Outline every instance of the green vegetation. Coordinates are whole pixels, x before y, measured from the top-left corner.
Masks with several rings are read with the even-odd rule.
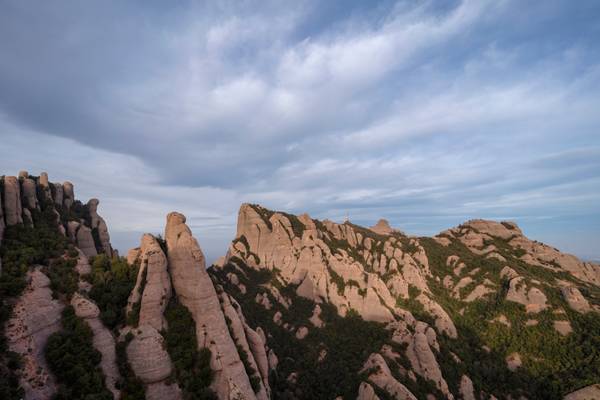
[[[213,373],[210,366],[211,353],[209,349],[205,348],[198,350],[194,320],[186,307],[178,302],[176,298],[172,298],[167,307],[164,314],[169,328],[161,333],[165,340],[167,350],[174,365],[176,379],[184,394],[184,400],[214,400],[216,396],[209,387],[213,378]]]
[[[461,243],[455,240],[448,246],[442,246],[430,238],[421,238],[420,242],[426,249],[431,270],[440,277],[452,273],[452,268],[446,266],[446,258],[451,255],[458,255],[471,271],[477,268],[482,269],[473,277],[480,280],[488,278],[501,288],[492,296],[467,304],[452,298],[448,290],[433,278],[428,283],[437,301],[449,313],[457,328],[459,339],[454,340],[438,334],[442,352],[437,355],[443,373],[452,391],[456,392],[462,374],[466,373],[473,381],[475,387],[500,397],[510,394],[516,397],[523,395],[529,398],[560,399],[565,394],[587,385],[600,381],[600,315],[593,313],[582,315],[572,311],[565,302],[555,285],[555,279],[574,280],[571,276],[563,272],[554,272],[544,268],[528,265],[519,259],[523,252],[514,249],[504,240],[496,238],[485,243],[496,245],[500,254],[507,259],[506,263],[474,254]],[[505,265],[509,265],[528,280],[534,279],[552,284],[542,288],[551,305],[565,310],[566,315],[561,317],[548,310],[535,314],[527,314],[523,305],[505,300],[509,282],[499,279],[499,272]],[[569,319],[575,332],[565,337],[561,336],[553,327],[554,319]],[[508,371],[504,357],[513,352],[519,352],[524,365],[515,372]],[[491,321],[503,314],[512,323],[510,327]],[[408,304],[407,308],[419,319],[423,317],[416,306]],[[534,326],[525,326],[527,319],[535,319],[539,323]],[[456,363],[449,352],[456,354],[464,363]],[[490,351],[483,350],[484,345],[488,347]]]
[[[124,340],[117,343],[116,346],[117,364],[121,378],[119,382],[117,382],[117,388],[121,390],[121,400],[145,400],[145,390],[143,384],[140,379],[136,377],[130,365],[127,360],[126,347],[133,339],[133,335],[130,331],[126,336]]]
[[[77,264],[77,259],[67,258],[69,259],[62,258],[58,258],[53,260],[49,263],[49,267],[44,268],[44,272],[49,278],[51,282],[51,288],[53,291],[53,296],[57,298],[62,295],[69,299],[77,291],[79,278],[74,266]]]
[[[271,375],[270,382],[274,398],[284,399],[294,397],[302,399],[332,399],[338,396],[346,398],[356,398],[360,382],[359,371],[370,354],[380,349],[389,339],[390,334],[382,324],[364,321],[356,312],[350,311],[345,318],[339,317],[334,307],[326,303],[320,305],[322,310],[321,317],[326,323],[324,328],[315,328],[308,322],[315,304],[311,301],[296,295],[294,285],[282,286],[278,281],[277,272],[263,269],[258,271],[245,266],[240,259],[231,260],[244,270],[245,275],[238,272],[239,280],[247,286],[247,293],[243,294],[225,278],[226,274],[236,270],[231,264],[219,269],[208,269],[214,278],[240,303],[247,321],[252,328],[259,326],[269,333],[268,344],[276,353],[280,361],[276,373]],[[273,322],[273,314],[278,311],[283,314],[283,322],[298,327],[302,325],[309,327],[309,333],[303,340],[299,340],[282,327]],[[260,285],[270,283],[279,288],[282,294],[292,300],[292,304],[288,310],[283,307]],[[265,293],[270,297],[273,308],[267,311],[253,300],[258,293]],[[291,385],[286,379],[294,370],[299,372],[296,385]],[[328,353],[323,360],[319,361],[320,350],[324,350]]]
[[[100,310],[100,317],[105,325],[110,329],[114,329],[125,323],[125,308],[130,294],[134,287],[137,276],[138,267],[128,265],[124,257],[114,258],[111,259],[104,254],[100,254],[91,260],[92,268],[92,272],[88,278],[93,287],[89,294],[90,298],[97,304]]]
[[[48,264],[51,260],[62,256],[67,246],[67,240],[58,231],[55,214],[45,201],[41,201],[41,210],[32,210],[32,216],[35,228],[23,225],[15,225],[6,227],[0,251],[0,256],[2,260],[2,273],[0,277],[0,398],[11,399],[19,399],[23,397],[23,393],[18,383],[18,379],[15,373],[19,364],[19,357],[14,353],[9,352],[4,332],[5,323],[10,317],[12,310],[11,298],[20,295],[26,286],[25,277],[30,266],[38,264]],[[0,180],[0,194],[2,191],[2,180]]]
[[[140,379],[136,377],[127,360],[127,346],[133,339],[133,335],[130,331],[125,337],[125,340],[118,342],[116,346],[117,360],[117,365],[121,379],[116,383],[117,388],[121,390],[121,400],[146,400],[146,395],[144,385]]]
[[[75,315],[73,307],[66,306],[62,315],[63,330],[50,336],[46,348],[45,356],[51,370],[54,374],[59,384],[54,400],[83,399],[112,400],[112,394],[105,388],[103,375],[99,367],[101,355],[93,346],[93,333],[87,324]]]

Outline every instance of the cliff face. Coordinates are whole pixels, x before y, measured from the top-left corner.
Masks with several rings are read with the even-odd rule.
[[[260,336],[246,324],[241,308],[220,287],[216,287],[207,272],[202,250],[186,224],[185,215],[174,212],[167,216],[164,247],[159,243],[160,239],[148,234],[143,236],[140,248],[131,250],[128,256],[130,262],[139,262],[140,266],[137,281],[128,302],[129,313],[139,312],[138,321],[123,330],[133,332],[135,337],[126,350],[134,371],[147,385],[147,397],[155,397],[156,384],[164,387],[174,368],[169,352],[160,352],[158,344],[168,338],[172,328],[165,316],[169,304],[177,303],[186,308],[194,324],[196,349],[187,349],[193,351],[205,349],[210,351],[210,367],[213,376],[210,386],[217,398],[225,400],[269,399],[268,370],[265,346]],[[148,349],[155,349],[152,354],[154,368],[148,372],[143,366],[148,366]],[[182,394],[179,388],[168,395],[162,392],[162,398],[180,398]],[[185,396],[191,395],[182,387]]]

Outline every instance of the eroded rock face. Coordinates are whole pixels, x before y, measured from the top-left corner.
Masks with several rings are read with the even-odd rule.
[[[84,297],[78,293],[74,293],[71,302],[77,316],[85,320],[92,330],[93,334],[93,345],[102,355],[100,366],[105,378],[106,387],[110,390],[114,398],[118,399],[120,395],[120,391],[116,388],[116,383],[119,381],[120,377],[116,361],[115,340],[112,334],[102,323],[99,317],[100,312],[97,306],[91,300]]]
[[[15,305],[13,315],[6,324],[6,335],[9,349],[21,355],[22,359],[22,367],[19,373],[20,383],[24,390],[26,399],[50,399],[56,391],[55,380],[50,372],[44,357],[44,351],[48,338],[54,333],[61,329],[61,313],[64,306],[58,301],[52,299],[52,292],[50,288],[50,280],[41,272],[41,268],[37,267],[27,274],[28,285],[24,292]]]
[[[15,225],[23,222],[22,215],[22,210],[20,192],[21,192],[19,182],[15,176],[6,176],[4,179],[4,211],[5,221],[7,226]]]
[[[516,302],[524,305],[527,311],[533,313],[537,313],[547,308],[547,298],[541,290],[535,287],[528,288],[522,277],[517,277],[510,280],[510,284],[506,299],[510,301]]]
[[[172,293],[170,278],[168,272],[167,258],[155,237],[149,234],[144,234],[141,241],[140,252],[141,261],[136,284],[132,293],[133,298],[128,299],[130,305],[141,300],[140,308],[139,319],[139,325],[152,325],[157,331],[167,328],[166,320],[163,315]],[[139,297],[139,290],[142,284],[143,278],[145,282],[140,300]]]
[[[63,185],[63,204],[66,209],[70,209],[70,208],[75,200],[73,184],[70,182],[64,182]]]
[[[38,208],[38,202],[36,190],[36,184],[34,180],[30,178],[25,178],[22,182],[23,201],[28,208],[32,210]]]
[[[590,312],[591,308],[589,302],[584,298],[580,291],[576,287],[566,284],[561,286],[561,292],[563,296],[571,308],[576,311],[582,313]]]
[[[234,343],[230,335],[219,301],[217,294],[211,280],[206,271],[205,260],[202,252],[196,240],[185,223],[185,216],[179,213],[173,212],[167,216],[167,222],[165,234],[168,250],[168,261],[174,290],[180,302],[188,308],[196,324],[196,332],[199,346],[210,348],[212,355],[211,362],[215,371],[214,390],[220,398],[227,399],[235,392],[240,393],[242,399],[256,399],[248,378]]]
[[[380,354],[374,353],[369,358],[365,364],[362,371],[373,371],[369,376],[369,382],[387,392],[396,399],[403,400],[417,400],[415,396],[403,385],[394,378],[387,364],[384,359]],[[368,392],[368,388],[365,388],[363,393]]]
[[[104,253],[111,257],[113,253],[112,247],[110,243],[110,237],[106,223],[102,217],[97,213],[97,207],[99,203],[98,199],[93,198],[89,200],[87,204],[90,215],[91,221],[91,229],[97,229],[100,242],[103,249]]]
[[[134,338],[127,348],[127,356],[134,372],[144,383],[154,383],[164,380],[171,374],[172,366],[168,353],[164,350],[163,339],[161,335],[155,329],[150,326],[141,326],[132,331],[134,334]]]
[[[390,237],[383,246],[383,253],[373,253],[376,244],[374,239],[367,236],[365,231],[359,232],[350,224],[337,224],[326,220],[319,226],[306,214],[295,219],[281,213],[271,212],[258,206],[243,204],[239,211],[237,237],[229,248],[229,257],[235,256],[245,261],[247,265],[257,268],[278,269],[280,276],[285,283],[298,284],[296,294],[319,303],[324,301],[334,304],[342,317],[350,309],[356,310],[367,321],[390,322],[407,312],[397,307],[395,295],[408,296],[408,285],[412,285],[429,292],[425,278],[430,273],[425,253],[416,241],[411,243],[418,250],[410,254],[402,250],[402,244],[394,237]],[[348,248],[336,247],[329,243],[333,240],[347,244]],[[365,271],[365,263],[374,269],[375,273]],[[387,283],[380,277],[386,274],[390,277]],[[362,254],[362,259],[356,257]]]
[[[97,252],[91,229],[84,225],[80,224],[75,236],[76,238],[77,245],[86,256],[89,257],[96,256]],[[69,227],[71,226],[69,223]]]

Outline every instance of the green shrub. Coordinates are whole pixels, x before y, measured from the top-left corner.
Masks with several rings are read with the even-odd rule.
[[[207,348],[198,349],[196,334],[195,323],[188,309],[174,298],[168,304],[164,314],[168,325],[168,330],[161,332],[165,340],[166,347],[174,366],[176,379],[184,394],[184,399],[216,400],[216,396],[209,387],[213,378],[213,372],[210,367],[211,353]]]
[[[89,326],[82,320],[76,316],[73,307],[67,305],[62,314],[62,330],[53,334],[49,337],[45,351],[45,356],[50,369],[55,376],[59,385],[55,399],[65,400],[70,399],[86,399],[109,400],[113,398],[111,393],[105,388],[104,377],[99,367],[102,355],[93,347],[93,334]]]

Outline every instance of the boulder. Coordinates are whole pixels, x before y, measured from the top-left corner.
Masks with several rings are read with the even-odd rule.
[[[563,284],[561,287],[561,292],[566,301],[571,308],[576,311],[580,313],[585,313],[591,310],[590,304],[583,296],[580,291],[576,287],[568,285]]]
[[[21,193],[19,182],[15,176],[6,176],[4,179],[4,213],[6,225],[10,226],[23,223],[22,214],[22,210],[20,193]]]
[[[537,313],[547,308],[547,298],[541,290],[535,287],[533,287],[527,290],[527,285],[522,277],[517,277],[510,280],[509,289],[507,293],[506,300],[516,302],[524,305],[528,313]]]
[[[166,380],[171,374],[173,367],[169,355],[165,349],[164,339],[156,329],[149,325],[140,325],[139,327],[132,329],[134,337],[127,347],[127,357],[133,371],[145,384],[157,383]]]

